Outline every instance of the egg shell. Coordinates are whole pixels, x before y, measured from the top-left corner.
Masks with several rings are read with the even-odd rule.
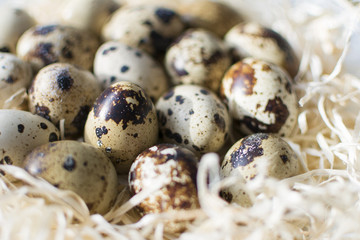
[[[81,29],[91,31],[100,35],[101,29],[112,13],[114,11],[119,7],[111,0],[79,0],[75,1],[71,0],[66,0],[60,14],[61,18],[61,23],[65,25],[69,25]]]
[[[70,64],[64,63],[55,63],[45,67],[39,71],[35,78],[29,91],[29,107],[32,112],[45,118],[51,121],[56,125],[58,125],[61,119],[65,119],[65,134],[68,136],[77,135],[83,132],[83,130],[87,116],[90,111],[94,101],[101,92],[101,87],[94,75],[89,71],[77,68]]]
[[[145,5],[139,6],[134,6],[122,7],[114,13],[108,23],[104,27],[102,31],[102,36],[106,41],[113,40],[117,40],[123,42],[128,45],[141,49],[152,55],[158,55],[164,52],[174,39],[184,31],[184,25],[179,16],[176,12],[168,8],[149,5]]]
[[[17,45],[17,55],[24,60],[30,62],[35,72],[47,65],[58,62],[68,63],[76,65],[88,70],[91,70],[95,54],[99,44],[97,37],[89,32],[68,26],[60,25],[37,25],[27,30],[20,38]]]
[[[131,47],[121,42],[110,41],[103,44],[97,51],[94,62],[94,73],[105,89],[112,84],[119,81],[130,81],[142,87],[154,102],[168,89],[169,85],[167,77],[161,65],[145,52],[136,48]]]
[[[58,129],[49,121],[41,117],[25,111],[17,110],[0,109],[0,164],[8,164],[22,167],[26,156],[35,148],[41,145],[58,140],[60,135]]]
[[[194,85],[178,85],[170,90],[161,97],[156,104],[161,134],[164,142],[178,144],[187,148],[199,154],[208,152],[217,151],[223,146],[228,135],[230,124],[230,119],[229,114],[225,106],[215,94],[209,90],[203,87]]]
[[[292,88],[292,83],[290,78],[287,73],[277,66],[268,62],[251,58],[247,58],[242,61],[238,62],[231,66],[224,76],[221,84],[220,95],[228,105],[230,114],[234,119],[234,128],[239,129],[242,133],[247,134],[261,132],[278,133],[282,136],[289,136],[296,124],[297,118],[297,98],[295,93]]]
[[[25,161],[25,169],[31,174],[43,178],[51,184],[61,189],[70,190],[78,194],[86,203],[91,213],[98,213],[103,214],[107,212],[114,203],[117,195],[117,175],[114,167],[110,160],[98,149],[88,144],[76,141],[66,140],[51,143],[40,146],[33,150],[27,157]]]
[[[181,84],[194,84],[206,87],[216,92],[218,91],[222,77],[230,65],[230,58],[221,39],[220,39],[211,32],[201,29],[189,29],[177,38],[175,42],[169,47],[165,57],[165,65],[168,72],[171,77],[172,83],[176,85]]]
[[[191,27],[202,28],[210,31],[222,38],[230,28],[242,21],[242,18],[238,12],[233,9],[225,3],[220,2],[216,1],[200,0],[190,1],[184,3],[179,6],[178,10],[184,22]]]
[[[28,63],[23,61],[14,55],[9,53],[0,53],[0,108],[4,108],[5,101],[9,99],[15,93],[22,88],[26,88],[29,86],[32,79],[32,72],[31,67]]]
[[[293,49],[286,39],[284,38],[278,33],[255,22],[248,22],[244,23],[241,23],[235,26],[225,35],[224,39],[225,41],[237,56],[242,58],[251,57],[271,62],[284,68],[293,77],[296,75],[299,67],[299,61]]]
[[[22,9],[12,6],[2,4],[0,8],[0,14],[1,18],[0,25],[0,52],[4,52],[15,53],[16,51],[16,45],[18,40],[23,33],[29,28],[35,24],[35,23],[31,16],[27,12]]]
[[[91,111],[88,116],[85,127],[84,138],[86,142],[102,150],[113,162],[118,173],[121,174],[127,174],[131,165],[139,153],[156,143],[158,139],[158,122],[155,108],[151,100],[141,87],[131,82],[122,81],[112,85],[108,88],[97,98]]]
[[[299,160],[296,154],[287,142],[276,134],[256,133],[243,138],[236,142],[227,152],[221,165],[220,176],[223,178],[236,175],[240,175],[245,182],[247,182],[255,178],[260,173],[267,177],[271,177],[279,179],[283,179],[297,175],[301,173],[301,169]],[[232,186],[224,190],[222,194],[228,201],[235,202],[246,207],[250,205],[250,200],[242,189],[237,185],[232,185]]]
[[[198,160],[196,156],[189,150],[183,147],[170,144],[161,144],[151,147],[143,151],[135,160],[131,167],[129,175],[129,182],[130,190],[135,194],[150,188],[155,184],[159,182],[165,183],[163,187],[153,193],[147,198],[142,201],[138,206],[143,214],[164,212],[172,210],[189,209],[194,209],[199,207],[196,184],[196,179]]]

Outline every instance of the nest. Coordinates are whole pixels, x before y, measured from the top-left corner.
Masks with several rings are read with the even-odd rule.
[[[226,202],[219,197],[219,190],[236,182],[237,178],[219,179],[219,156],[211,153],[203,156],[200,162],[198,177],[198,191],[201,208],[196,210],[171,212],[159,214],[150,214],[141,218],[133,208],[155,190],[161,188],[161,184],[146,192],[142,192],[131,197],[125,183],[121,190],[116,204],[109,213],[103,216],[95,214],[91,215],[82,199],[72,192],[57,189],[43,180],[33,178],[22,169],[11,166],[0,166],[0,170],[15,177],[19,182],[11,183],[4,179],[0,179],[0,239],[7,239],[205,239],[360,239],[360,72],[357,68],[359,57],[357,43],[359,36],[359,9],[357,3],[344,0],[322,0],[312,1],[280,0],[276,1],[264,0],[251,0],[235,1],[227,0],[226,2],[241,12],[244,17],[261,23],[277,31],[287,38],[301,59],[300,69],[296,79],[296,89],[299,100],[298,124],[292,135],[286,139],[300,157],[305,173],[294,177],[281,180],[271,179],[260,176],[243,186],[253,201],[253,206],[246,208]],[[186,224],[186,230],[181,233],[173,233],[166,231],[169,220]]]

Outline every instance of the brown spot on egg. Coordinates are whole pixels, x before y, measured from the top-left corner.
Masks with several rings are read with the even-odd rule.
[[[236,88],[237,89],[241,90],[245,95],[252,95],[253,93],[253,89],[256,84],[257,80],[255,77],[255,72],[253,68],[249,64],[241,62],[240,62],[235,65],[229,69],[228,74],[227,72],[226,77],[230,77],[232,78],[232,82],[231,91],[234,92]]]
[[[37,44],[33,52],[30,53],[30,56],[41,59],[44,65],[48,65],[52,63],[54,63],[58,61],[58,59],[56,55],[53,51],[53,44],[51,43],[43,43],[43,42]]]
[[[179,95],[178,94],[175,98],[175,101],[179,103],[180,105],[184,103],[185,99],[183,96]]]
[[[63,168],[68,171],[70,172],[74,170],[76,167],[76,163],[75,159],[71,156],[68,156],[65,160],[63,164]]]
[[[11,76],[8,76],[5,80],[5,82],[9,84],[14,84],[12,83],[16,82],[17,79],[10,75]]]
[[[240,166],[245,166],[254,161],[255,158],[263,155],[263,148],[261,147],[263,139],[268,139],[269,135],[264,133],[260,133],[258,134],[250,135],[250,136],[243,138],[239,147],[239,148],[234,151],[230,156],[230,161],[232,165],[232,168],[237,168]]]
[[[74,82],[74,81],[70,74],[68,70],[61,70],[56,77],[57,82],[58,88],[64,91],[69,90],[72,86]]]
[[[149,112],[153,109],[153,105],[149,98],[144,94],[141,90],[137,91],[130,89],[122,88],[121,84],[119,84],[108,88],[99,96],[95,102],[94,107],[94,116],[97,118],[101,117],[106,121],[112,120],[117,124],[121,123],[124,130],[125,130],[130,122],[134,125],[143,124],[145,123],[145,120]],[[128,98],[132,99],[137,102],[136,104],[127,101]]]
[[[50,132],[49,138],[49,142],[59,141],[58,140],[58,135],[56,133],[52,132],[51,134]]]
[[[82,132],[86,122],[87,117],[90,111],[90,106],[84,105],[86,106],[81,106],[80,109],[77,114],[73,120],[71,124],[78,129],[79,132]]]
[[[213,115],[215,123],[218,127],[219,127],[221,131],[225,131],[226,127],[226,124],[224,118],[217,113]]]
[[[54,31],[57,27],[57,25],[49,25],[45,26],[40,26],[36,27],[35,32],[34,30],[33,35],[46,35]]]
[[[50,112],[49,108],[45,106],[41,106],[38,104],[36,104],[35,107],[35,114],[36,114],[50,121],[51,121],[49,114]]]
[[[240,120],[234,120],[234,125],[239,125],[243,124],[254,133],[260,132],[271,133],[278,133],[282,127],[285,123],[290,113],[289,112],[287,107],[282,101],[280,97],[275,97],[274,99],[270,99],[267,104],[265,108],[264,112],[268,112],[274,114],[275,116],[275,122],[271,124],[267,124],[262,122],[255,118],[247,116]]]
[[[284,154],[285,155],[280,155],[280,157],[283,163],[285,164],[290,161],[289,160],[288,156]]]
[[[18,131],[19,133],[23,133],[25,128],[23,124],[19,124],[18,127]]]
[[[40,124],[40,128],[45,130],[46,129],[48,128],[47,124],[46,124],[42,122]]]
[[[271,65],[266,64],[262,64],[262,71],[267,72],[272,70],[270,66]]]
[[[164,131],[164,134],[167,138],[175,140],[176,142],[180,144],[183,141],[182,138],[180,134],[175,132],[174,134],[170,129],[166,128]]]

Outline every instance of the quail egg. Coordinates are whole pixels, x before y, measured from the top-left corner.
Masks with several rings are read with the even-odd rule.
[[[82,134],[87,116],[90,111],[94,101],[101,92],[101,87],[94,75],[89,71],[77,68],[71,64],[63,63],[55,63],[42,68],[36,76],[29,91],[29,107],[32,112],[45,118],[57,125],[61,119],[65,119],[65,134],[68,136]]]
[[[179,5],[178,11],[182,18],[185,23],[192,27],[198,28],[202,28],[210,31],[222,38],[230,28],[242,21],[242,18],[237,11],[233,9],[229,6],[224,3],[218,1],[204,0],[198,0],[194,1],[189,1]]]
[[[198,208],[199,206],[197,195],[196,178],[198,161],[195,155],[189,150],[183,147],[169,144],[160,144],[151,147],[143,151],[135,160],[131,167],[129,175],[129,180],[130,190],[134,194],[151,189],[155,184],[164,183],[163,187],[153,193],[138,205],[143,214],[165,212],[170,210],[191,209]]]
[[[91,31],[100,35],[101,29],[107,20],[110,16],[112,12],[116,10],[118,6],[111,0],[75,0],[77,1],[70,0],[66,0],[60,14],[62,20],[61,22],[65,25],[69,25],[81,29]]]
[[[228,68],[230,64],[230,59],[223,43],[219,38],[208,31],[201,29],[189,29],[184,33],[175,41],[168,50],[165,57],[165,65],[168,72],[171,77],[172,82],[176,85],[179,84],[194,84],[203,86],[208,88],[215,92],[217,92],[219,88],[221,80],[225,72]]]
[[[98,40],[94,34],[68,26],[56,25],[38,25],[27,30],[20,38],[17,45],[17,55],[22,59],[31,63],[35,73],[43,67],[52,63],[61,62],[73,64],[88,70],[92,68],[95,53],[99,44]]]
[[[256,133],[243,138],[234,144],[227,152],[221,165],[220,174],[222,178],[238,175],[246,182],[251,180],[260,174],[264,174],[265,177],[271,177],[279,179],[283,179],[297,175],[301,173],[300,163],[296,154],[287,142],[280,137],[274,134],[262,133]],[[243,206],[250,206],[251,202],[242,189],[238,185],[234,185],[223,190],[221,194],[228,202],[235,202]]]
[[[88,116],[85,127],[84,138],[86,142],[101,149],[113,162],[119,174],[127,174],[131,166],[137,155],[147,148],[155,144],[158,139],[158,122],[155,108],[151,100],[141,87],[131,82],[121,81],[110,86],[97,98],[91,111]]]
[[[36,148],[26,157],[25,164],[25,169],[32,175],[40,177],[44,179],[53,185],[61,189],[70,190],[78,194],[86,203],[91,213],[98,213],[103,214],[107,212],[114,203],[117,195],[117,175],[114,167],[111,161],[98,149],[88,144],[76,141],[66,140],[43,145]]]
[[[35,148],[46,143],[56,141],[59,139],[59,130],[49,121],[41,117],[25,111],[17,110],[0,109],[0,164],[7,164],[22,167],[26,156]]]
[[[229,114],[225,106],[215,94],[209,90],[203,87],[195,85],[178,85],[170,90],[161,97],[156,104],[160,128],[160,132],[164,142],[178,144],[187,148],[199,154],[209,152],[218,151],[224,144],[227,138],[230,125],[230,119]]]
[[[27,88],[30,84],[32,77],[32,72],[31,68],[29,64],[23,61],[14,55],[9,53],[0,53],[0,109],[5,107],[5,102],[15,93],[22,88]]]
[[[158,55],[164,52],[170,44],[177,36],[181,34],[184,28],[184,25],[177,13],[168,8],[149,5],[143,5],[141,6],[136,6],[122,7],[114,13],[108,23],[104,27],[102,31],[102,35],[105,40],[118,40],[126,44],[143,50],[152,55]]]
[[[234,119],[234,128],[245,134],[258,133],[256,132],[278,133],[282,136],[289,136],[296,124],[297,116],[297,98],[295,93],[292,88],[292,83],[288,74],[279,67],[268,62],[251,58],[247,58],[242,61],[238,62],[231,66],[224,76],[221,84],[220,93],[222,97],[228,105],[230,114]]]
[[[245,23],[241,23],[233,27],[225,36],[225,41],[233,51],[237,55],[242,58],[247,57],[252,57],[274,63],[286,69],[289,74],[294,77],[298,71],[299,63],[297,56],[292,48],[285,38],[284,38],[278,33],[255,22],[249,22]]]
[[[29,28],[35,24],[34,20],[30,16],[27,12],[22,9],[9,6],[2,4],[0,8],[0,14],[1,18],[0,25],[0,52],[5,52],[16,53],[16,45],[18,40],[23,33]]]
[[[112,84],[119,81],[129,81],[137,84],[144,89],[154,102],[168,89],[168,82],[167,77],[161,65],[154,60],[150,55],[138,49],[131,47],[120,42],[111,41],[103,44],[97,51],[94,62],[94,72],[98,79],[102,84],[105,89]]]

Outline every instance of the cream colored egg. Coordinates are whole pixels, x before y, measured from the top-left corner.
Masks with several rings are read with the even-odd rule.
[[[111,161],[98,149],[88,144],[76,141],[68,141],[60,141],[40,146],[33,150],[27,157],[25,163],[25,169],[31,174],[43,178],[53,185],[61,189],[70,190],[78,194],[86,203],[91,213],[96,213],[105,214],[111,208],[115,201],[117,194],[117,175],[114,167]]]
[[[140,6],[130,6],[121,8],[114,13],[108,23],[104,27],[102,31],[102,35],[105,40],[117,40],[129,45],[143,50],[152,55],[157,55],[163,53],[166,49],[177,36],[180,35],[184,28],[184,25],[177,13],[170,9],[163,7],[159,7],[147,4]]]
[[[2,4],[0,8],[0,14],[1,18],[0,25],[0,52],[5,52],[16,53],[16,45],[18,40],[23,33],[28,29],[35,24],[35,23],[31,16],[27,12],[22,9]]]
[[[39,116],[34,115],[29,112],[18,110],[14,110],[0,109],[0,164],[8,164],[22,167],[26,156],[35,148],[41,145],[58,140],[60,135],[58,129],[49,121]]]
[[[199,154],[209,152],[218,151],[224,144],[227,138],[230,125],[230,119],[229,114],[225,106],[216,95],[206,88],[194,85],[178,85],[163,95],[156,104],[157,113],[159,118],[160,132],[164,142],[174,143],[185,147]]]
[[[82,133],[88,113],[89,113],[94,102],[97,97],[101,92],[101,87],[94,75],[89,71],[77,68],[71,64],[63,63],[55,63],[45,67],[39,71],[35,78],[29,91],[29,107],[32,112],[49,120],[58,126],[60,119],[65,119],[65,136],[75,136]]]
[[[248,22],[246,23],[241,23],[233,27],[225,36],[225,42],[233,49],[235,54],[242,58],[247,57],[252,57],[271,62],[280,66],[287,70],[289,74],[293,77],[296,75],[299,67],[299,61],[289,42],[278,33],[255,22]]]
[[[136,84],[143,88],[150,97],[155,101],[169,88],[167,77],[161,65],[157,62],[148,54],[136,48],[131,47],[121,42],[110,41],[103,44],[97,51],[94,62],[94,73],[105,89],[115,82],[124,81],[128,81]]]
[[[268,62],[251,58],[247,58],[242,61],[238,62],[231,66],[224,76],[221,84],[220,93],[222,97],[228,105],[230,114],[234,119],[234,128],[239,130],[244,134],[248,134],[260,132],[274,133],[278,133],[282,136],[289,136],[295,126],[297,121],[298,105],[297,98],[293,88],[291,80],[287,73],[277,66]]]
[[[219,1],[203,0],[198,0],[194,1],[188,1],[182,4],[178,8],[179,13],[183,19],[189,26],[197,28],[202,28],[210,31],[214,33],[219,37],[223,37],[228,30],[235,25],[242,21],[242,19],[238,12],[226,4]]]
[[[121,81],[110,86],[97,98],[91,111],[88,116],[85,127],[84,137],[86,142],[102,150],[113,162],[118,173],[123,174],[127,174],[131,166],[137,155],[147,148],[155,144],[158,139],[158,122],[154,105],[151,100],[141,87],[131,82]]]
[[[23,88],[26,89],[30,85],[32,78],[32,72],[31,67],[28,63],[23,61],[14,55],[9,53],[0,53],[0,109],[6,107],[6,101],[14,94],[19,90]]]
[[[278,136],[273,134],[261,133],[256,133],[243,138],[234,144],[227,152],[221,165],[221,169],[220,174],[222,178],[239,175],[246,183],[260,174],[266,177],[271,177],[279,179],[283,179],[297,175],[301,173],[301,169],[299,160],[296,154],[287,142]],[[240,186],[235,184],[228,188],[223,190],[222,195],[225,199],[231,202],[235,202],[243,206],[250,206],[251,202],[249,198]]]
[[[221,39],[220,39],[211,32],[201,29],[190,29],[178,37],[176,41],[170,46],[166,54],[165,61],[166,69],[171,77],[172,83],[176,84],[194,84],[206,87],[215,92],[218,91],[222,77],[230,64],[230,58]]]
[[[73,64],[88,70],[92,69],[95,53],[99,44],[97,37],[89,32],[68,26],[58,25],[38,25],[27,30],[20,38],[17,45],[17,55],[24,60],[30,62],[35,72],[47,65],[58,62]]]
[[[77,1],[69,0],[65,1],[65,2],[61,12],[62,24],[69,25],[80,29],[92,31],[97,34],[99,34],[103,26],[110,16],[113,11],[117,9],[118,5],[111,0],[75,0]]]

